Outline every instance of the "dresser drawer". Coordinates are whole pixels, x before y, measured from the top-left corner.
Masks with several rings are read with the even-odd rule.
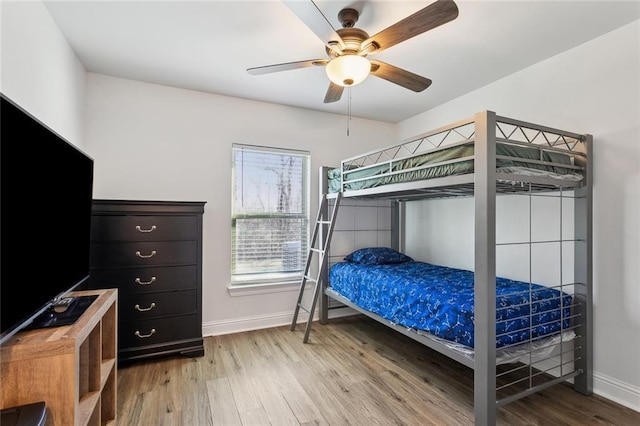
[[[143,320],[161,317],[189,314],[196,314],[198,310],[198,304],[197,295],[195,290],[188,290],[188,291],[142,294],[135,295],[127,298],[119,303],[118,310],[118,314],[121,321],[134,320]]]
[[[126,299],[130,296],[138,294],[153,293],[169,291],[195,289],[198,287],[198,270],[196,265],[189,266],[152,267],[136,268],[104,269],[92,270],[90,276],[90,287],[94,289],[107,288],[118,288],[121,301]]]
[[[169,342],[198,338],[202,336],[201,325],[198,320],[197,315],[185,315],[187,316],[171,317],[145,320],[127,321],[119,321],[118,328],[119,339],[118,343],[120,348],[127,348],[161,344]]]
[[[100,242],[107,241],[161,241],[184,240],[194,240],[198,238],[198,220],[196,216],[141,216],[135,215],[117,216],[109,216],[93,215],[92,220],[91,240]]]
[[[91,264],[93,268],[108,267],[135,266],[147,266],[181,264],[197,264],[198,241],[163,241],[161,242],[135,242],[91,243]]]

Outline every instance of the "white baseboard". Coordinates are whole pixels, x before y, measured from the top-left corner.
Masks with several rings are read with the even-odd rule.
[[[211,336],[229,334],[287,325],[291,325],[292,311],[287,311],[273,314],[240,318],[229,320],[208,322],[203,324],[203,336]],[[640,412],[640,388],[594,371],[594,393],[598,395],[634,410]],[[336,318],[358,314],[355,310],[346,307],[329,310],[329,318]],[[307,312],[299,312],[298,323],[306,322],[308,317]],[[545,369],[544,365],[538,367]],[[315,318],[318,319],[318,313]]]
[[[212,336],[228,334],[282,326],[291,324],[293,312],[289,311],[266,315],[254,316],[221,321],[214,321],[203,323],[203,336]],[[332,309],[329,312],[329,319],[336,318],[358,314],[355,310],[345,307],[344,308]],[[307,321],[309,315],[301,310],[298,316],[298,323],[302,323]],[[316,313],[314,320],[320,319],[318,313]]]
[[[594,371],[593,376],[593,392],[602,397],[634,410],[640,412],[640,387],[635,386],[630,384]],[[547,370],[553,366],[552,364],[541,363],[535,366],[543,370]],[[546,371],[550,374],[558,377],[558,369]],[[570,371],[573,367],[572,364],[566,365]],[[573,384],[573,378],[567,381]]]
[[[598,395],[634,410],[640,412],[640,387],[635,386],[597,372],[594,372],[594,392]]]

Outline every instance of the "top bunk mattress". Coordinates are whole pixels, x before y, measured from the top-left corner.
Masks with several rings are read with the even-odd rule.
[[[332,289],[359,307],[380,316],[394,324],[421,331],[470,348],[474,348],[474,272],[414,261],[401,263],[370,265],[348,262],[340,262],[333,265],[330,270],[329,278]],[[496,348],[508,347],[557,334],[570,326],[572,296],[553,288],[502,278],[496,278]]]
[[[345,165],[344,175],[341,180],[342,167],[335,168],[328,171],[328,193],[334,193],[343,190],[358,190],[372,188],[388,184],[408,182],[470,173],[474,173],[474,145],[471,141],[467,143],[444,148],[434,151],[360,168],[352,169]],[[532,148],[504,143],[496,143],[496,155],[500,157],[496,159],[496,172],[501,173],[507,173],[525,176],[543,176],[566,181],[578,182],[584,178],[573,167],[573,160],[571,156],[563,153]],[[344,186],[342,189],[342,179],[344,179]]]

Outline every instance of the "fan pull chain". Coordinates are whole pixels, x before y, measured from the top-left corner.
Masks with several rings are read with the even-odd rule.
[[[350,134],[351,111],[351,86],[349,86],[347,87],[348,95],[348,113],[347,130],[346,135],[349,136]]]

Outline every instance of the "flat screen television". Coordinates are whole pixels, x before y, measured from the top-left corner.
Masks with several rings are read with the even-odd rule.
[[[45,316],[59,300],[75,289],[81,288],[89,276],[90,229],[93,181],[93,159],[88,156],[4,95],[0,94],[1,99],[0,114],[0,241],[0,344],[38,318]]]

